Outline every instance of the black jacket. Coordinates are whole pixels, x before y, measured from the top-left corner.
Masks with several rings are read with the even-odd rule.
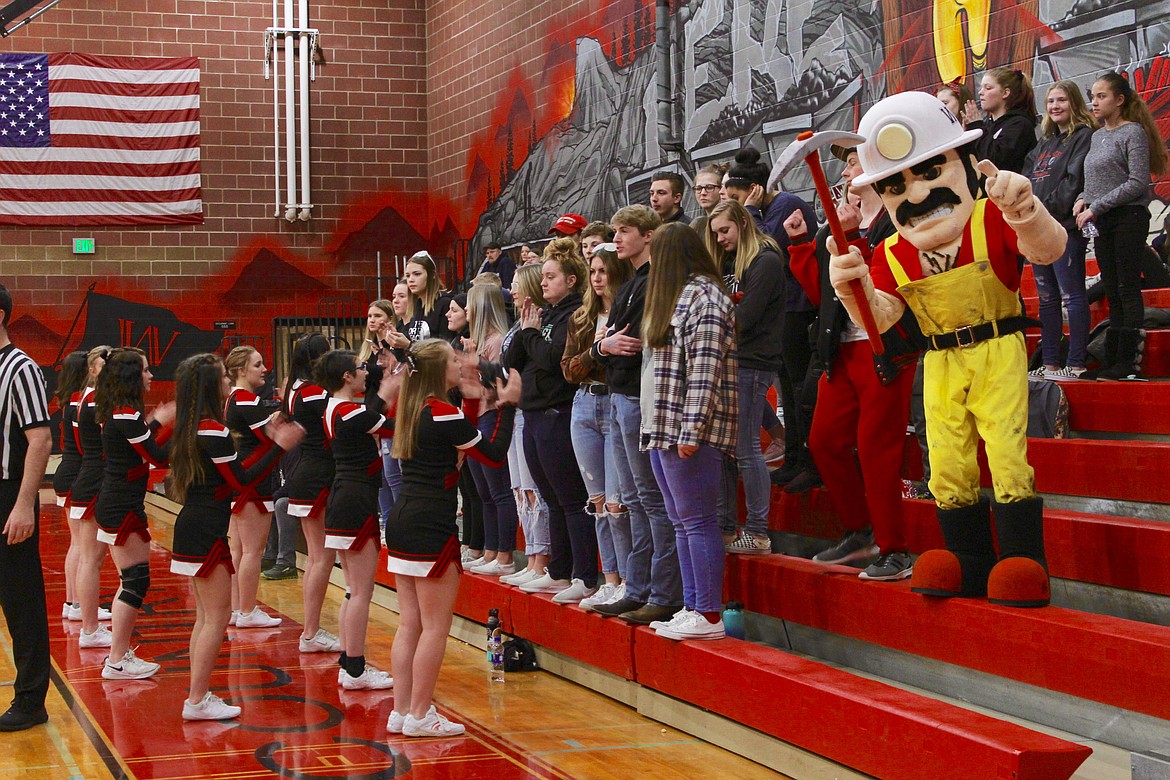
[[[629,325],[628,336],[640,338],[646,288],[651,265],[647,262],[637,269],[634,276],[621,287],[615,297],[607,324],[607,333],[614,333]],[[640,397],[642,353],[630,356],[602,355],[599,350],[599,342],[595,342],[591,349],[594,359],[605,367],[607,383],[611,391],[632,397]]]
[[[1029,153],[1022,173],[1032,181],[1033,191],[1053,217],[1057,219],[1069,232],[1077,229],[1072,210],[1077,197],[1084,189],[1084,163],[1090,144],[1093,130],[1088,127],[1079,126],[1069,134],[1059,133],[1044,139]]]
[[[975,141],[977,161],[989,158],[999,169],[1020,173],[1023,169],[1027,155],[1037,143],[1035,119],[1024,109],[1015,109],[994,120],[986,119],[978,124],[972,123],[968,129],[973,129],[977,126],[983,129],[983,136]]]
[[[572,293],[556,305],[545,305],[542,312],[540,328],[521,329],[514,335],[505,358],[506,364],[519,370],[522,378],[522,391],[520,407],[523,411],[538,411],[571,403],[578,386],[567,382],[561,369],[561,360],[564,354],[570,317],[583,303],[579,293]]]
[[[413,342],[429,338],[438,338],[449,342],[453,335],[449,329],[448,322],[446,318],[452,298],[450,294],[442,293],[436,297],[435,305],[428,314],[421,313],[421,301],[412,319],[404,326],[403,333]]]
[[[849,321],[849,315],[839,300],[829,280],[829,256],[826,243],[830,231],[827,224],[817,233],[815,255],[818,263],[821,297],[818,319],[814,326],[816,355],[821,362],[827,376],[831,376],[841,337]],[[918,356],[926,348],[926,341],[912,311],[907,306],[900,320],[881,336],[886,350],[882,356],[874,355],[875,371],[883,384],[889,384],[903,370],[915,364]],[[896,232],[888,214],[883,210],[866,231],[866,240],[871,249]],[[855,234],[849,236],[850,240],[857,238]],[[807,234],[802,243],[808,241]]]
[[[782,361],[782,334],[785,306],[785,267],[779,253],[771,249],[763,249],[750,265],[738,283],[734,276],[734,257],[729,257],[723,270],[725,282],[736,304],[735,312],[738,358],[740,367],[766,371],[778,371]]]

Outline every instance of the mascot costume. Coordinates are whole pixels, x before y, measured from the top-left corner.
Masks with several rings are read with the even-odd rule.
[[[1042,499],[1036,496],[1033,471],[1027,461],[1027,359],[1024,336],[1027,321],[1019,294],[1019,255],[1035,264],[1050,264],[1062,256],[1067,233],[1033,194],[1029,180],[1019,174],[998,171],[990,161],[976,162],[968,145],[982,134],[980,130],[967,131],[938,99],[925,93],[909,92],[882,99],[862,119],[858,131],[866,140],[857,147],[863,173],[853,184],[874,186],[898,233],[876,246],[869,266],[856,246],[839,253],[831,241],[830,281],[855,323],[862,323],[861,308],[868,303],[880,332],[894,326],[908,305],[929,342],[924,367],[924,396],[933,494],[946,549],[927,551],[915,563],[911,585],[913,591],[937,597],[986,597],[993,603],[1016,607],[1046,606],[1050,595],[1043,540]],[[983,438],[994,490],[994,506],[979,494],[978,439]],[[860,280],[865,302],[855,298],[853,280]],[[997,557],[991,525],[993,514],[999,547]],[[978,198],[981,171],[987,198]]]

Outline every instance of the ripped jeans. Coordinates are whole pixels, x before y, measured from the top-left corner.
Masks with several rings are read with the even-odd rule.
[[[570,428],[574,452],[592,504],[600,496],[608,506],[594,516],[603,573],[617,572],[624,579],[626,562],[631,548],[629,518],[623,507],[621,511],[612,511],[612,507],[620,505],[620,491],[619,478],[613,458],[606,458],[611,415],[609,395],[592,395],[580,388],[574,397]]]

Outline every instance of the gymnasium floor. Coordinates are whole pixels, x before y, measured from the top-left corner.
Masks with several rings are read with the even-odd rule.
[[[658,780],[701,777],[782,778],[774,772],[642,716],[623,705],[547,673],[511,674],[503,685],[488,683],[483,652],[451,638],[435,698],[440,711],[468,726],[465,738],[420,740],[387,735],[384,722],[393,705],[391,692],[349,692],[336,686],[336,656],[299,654],[300,581],[261,582],[260,598],[267,611],[285,618],[278,628],[237,630],[232,626],[211,682],[214,691],[245,710],[237,722],[185,723],[180,715],[187,684],[186,653],[194,607],[187,579],[169,573],[170,525],[153,519],[152,587],[133,642],[140,656],[164,665],[154,678],[144,681],[105,681],[99,676],[105,649],[79,650],[76,636],[81,626],[58,618],[65,591],[62,569],[69,533],[49,491],[43,491],[42,539],[54,667],[48,702],[49,724],[0,738],[0,779],[197,778],[220,780],[273,777],[340,778],[576,778],[625,780],[652,775]],[[367,653],[370,663],[387,669],[396,614],[375,604]],[[7,705],[13,672],[8,634],[0,632],[0,703]],[[117,585],[113,567],[108,561],[102,572],[102,602],[108,604]],[[335,628],[339,588],[333,587],[326,600],[326,627]]]

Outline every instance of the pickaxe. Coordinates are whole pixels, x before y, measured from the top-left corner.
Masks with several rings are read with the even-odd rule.
[[[836,207],[820,161],[819,150],[831,145],[852,147],[865,142],[864,136],[844,131],[804,131],[777,158],[768,181],[768,191],[776,189],[780,179],[803,160],[809,167],[833,237],[839,251],[846,251],[848,242],[836,212]],[[884,353],[884,345],[860,281],[855,279],[850,284],[869,341],[874,353],[880,355]]]

